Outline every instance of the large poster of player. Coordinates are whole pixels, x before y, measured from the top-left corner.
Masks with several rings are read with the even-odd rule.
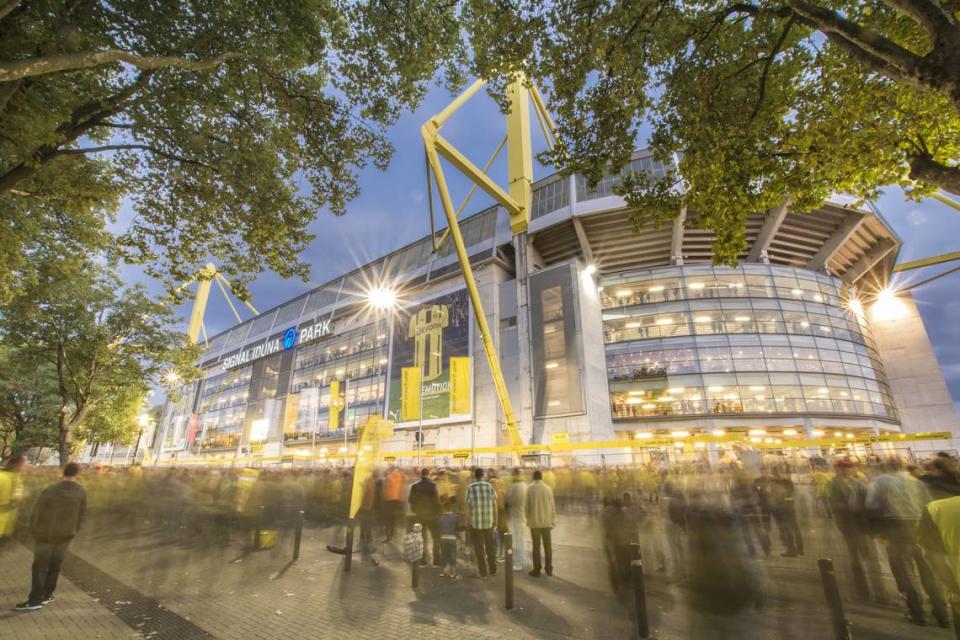
[[[450,418],[450,358],[470,356],[470,333],[472,321],[469,299],[466,290],[460,290],[449,294],[405,308],[397,314],[394,329],[388,393],[387,417],[399,423],[401,411],[401,383],[402,369],[406,367],[419,367],[422,373],[423,395],[423,421]]]

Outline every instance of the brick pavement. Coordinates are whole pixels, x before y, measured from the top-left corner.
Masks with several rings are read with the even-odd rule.
[[[388,548],[385,561],[377,568],[355,557],[352,574],[342,572],[342,557],[325,551],[326,544],[341,544],[341,532],[334,529],[306,529],[300,562],[288,567],[292,536],[285,536],[274,550],[243,555],[241,541],[221,548],[191,546],[188,536],[172,537],[142,530],[131,536],[118,531],[89,533],[75,545],[78,553],[115,577],[129,583],[219,639],[293,637],[307,629],[317,630],[320,637],[380,640],[464,635],[490,639],[631,638],[630,608],[613,596],[606,582],[605,563],[596,542],[600,529],[592,518],[561,520],[555,557],[556,577],[536,579],[518,573],[516,577],[516,610],[507,613],[502,606],[502,576],[493,581],[468,578],[455,582],[440,579],[434,569],[425,570],[419,590],[410,589],[408,568],[400,562],[397,548]],[[831,637],[829,621],[815,569],[815,554],[799,559],[772,559],[765,570],[766,605],[760,610],[749,609],[736,616],[709,616],[691,611],[685,584],[672,582],[654,573],[647,584],[652,626],[660,640],[687,638],[796,639]],[[891,607],[847,606],[857,640],[919,639],[944,640],[952,636],[948,630],[906,624],[898,603]]]
[[[502,577],[484,581],[469,577],[456,582],[441,579],[431,567],[423,573],[420,589],[411,590],[409,568],[400,562],[397,548],[387,548],[385,561],[377,568],[355,556],[352,574],[342,572],[342,557],[326,552],[326,544],[342,545],[342,530],[314,528],[305,529],[301,560],[289,566],[292,535],[283,537],[275,550],[245,554],[239,536],[226,546],[204,546],[183,531],[173,535],[155,531],[142,522],[135,528],[90,525],[72,547],[78,555],[112,578],[136,589],[144,598],[157,601],[173,615],[196,626],[204,634],[223,639],[301,637],[306,631],[321,638],[358,638],[371,640],[468,636],[484,639],[630,638],[632,629],[629,604],[619,602],[608,587],[597,519],[585,516],[563,516],[556,534],[555,577],[536,579],[516,574],[516,610],[507,613],[502,606]],[[761,610],[748,609],[737,616],[708,616],[691,612],[686,587],[651,568],[647,587],[652,626],[658,639],[702,638],[746,640],[828,638],[832,636],[815,569],[816,555],[837,548],[829,530],[810,531],[809,554],[801,559],[774,558],[763,563],[767,601]],[[899,601],[888,607],[847,605],[856,640],[947,640],[952,632],[934,627],[915,627],[904,622]],[[191,637],[159,629],[153,639]],[[645,557],[655,557],[646,531]],[[92,606],[88,607],[110,615],[104,607]],[[30,560],[25,555],[24,573]]]
[[[25,600],[30,588],[31,552],[19,544],[10,544],[0,551],[0,563],[3,578],[0,582],[0,638],[9,638],[19,640],[117,640],[144,637],[64,577],[59,582],[55,601],[40,610],[31,612],[19,612],[13,610],[14,605]]]

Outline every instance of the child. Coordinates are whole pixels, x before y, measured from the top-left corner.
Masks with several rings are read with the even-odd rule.
[[[452,496],[444,500],[442,513],[439,520],[439,526],[441,542],[441,553],[443,570],[441,576],[456,579],[460,577],[457,572],[458,532],[461,528],[461,521],[460,516],[456,511],[457,498]]]

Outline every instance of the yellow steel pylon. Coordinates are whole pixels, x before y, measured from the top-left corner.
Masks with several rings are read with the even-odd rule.
[[[531,144],[529,107],[532,95],[535,112],[550,146],[553,147],[557,137],[553,123],[538,92],[521,73],[516,73],[507,87],[510,109],[507,115],[508,185],[505,190],[486,174],[502,147],[502,143],[482,171],[440,134],[440,129],[449,117],[453,114],[487,83],[478,79],[450,104],[421,127],[427,158],[427,165],[434,178],[449,227],[435,244],[437,250],[448,235],[452,237],[478,325],[486,357],[508,429],[514,454],[519,457],[523,443],[501,369],[499,360],[458,223],[458,215],[466,203],[455,211],[440,161],[441,156],[492,197],[509,213],[512,233],[519,234],[527,231],[532,201],[533,161]],[[466,199],[474,193],[472,188]]]
[[[228,294],[228,290],[231,286],[230,282],[226,279],[212,263],[207,263],[195,276],[183,284],[177,291],[181,291],[187,287],[195,281],[198,283],[193,302],[190,319],[187,330],[188,339],[193,344],[197,344],[201,333],[204,335],[204,342],[206,342],[206,331],[203,321],[208,301],[212,283],[215,281],[239,323],[243,321]],[[256,316],[260,314],[249,301],[242,300],[243,304]]]

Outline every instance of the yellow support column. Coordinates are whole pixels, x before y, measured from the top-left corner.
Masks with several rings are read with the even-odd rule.
[[[206,307],[209,297],[212,281],[216,274],[216,269],[212,263],[208,263],[197,276],[198,283],[187,331],[188,338],[192,344],[197,344],[199,337]]]
[[[529,106],[530,96],[523,74],[517,74],[507,88],[507,95],[510,101],[510,111],[507,116],[508,164],[509,196],[519,205],[519,212],[510,212],[511,231],[516,235],[527,231],[531,207],[533,174]]]
[[[434,146],[434,140],[430,127],[424,127],[422,131],[429,161],[434,174],[442,204],[471,301],[479,328],[486,357],[507,425],[514,453],[519,457],[522,444],[517,423],[502,372],[498,356],[487,320],[462,236],[437,152]]]

